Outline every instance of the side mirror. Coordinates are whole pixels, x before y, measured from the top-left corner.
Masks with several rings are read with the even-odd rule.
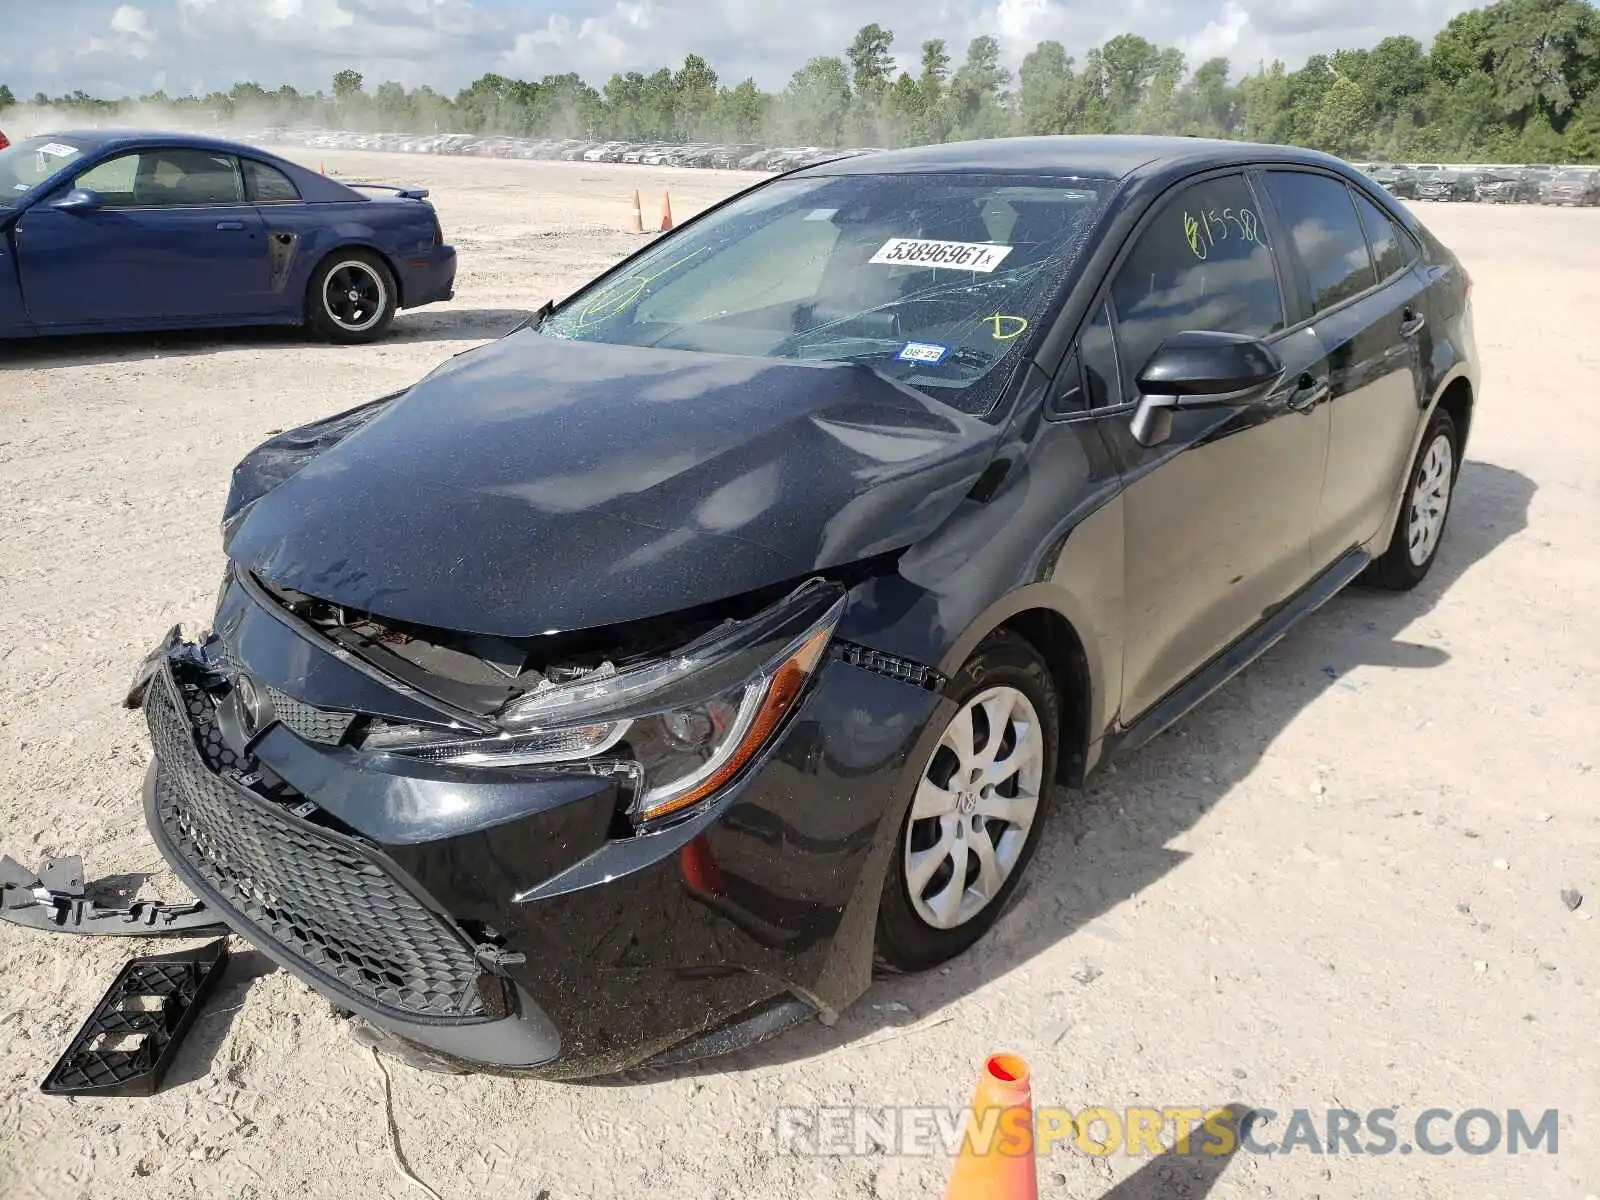
[[[1274,351],[1258,339],[1230,333],[1191,331],[1171,335],[1160,345],[1137,376],[1140,398],[1130,428],[1135,440],[1147,447],[1158,445],[1171,435],[1171,412],[1178,410],[1244,406],[1262,401],[1284,376],[1284,368]]]
[[[53,202],[52,207],[62,212],[83,213],[95,211],[103,207],[104,201],[100,194],[92,189],[82,188],[73,188],[62,198]]]

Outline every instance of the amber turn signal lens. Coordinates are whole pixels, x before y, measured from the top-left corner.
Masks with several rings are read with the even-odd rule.
[[[739,743],[720,766],[692,789],[636,814],[637,821],[648,821],[680,811],[708,798],[732,780],[766,743],[793,705],[826,649],[831,635],[831,628],[813,634],[779,666],[770,679],[756,715]]]

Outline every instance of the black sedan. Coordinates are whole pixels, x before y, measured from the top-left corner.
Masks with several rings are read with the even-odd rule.
[[[238,933],[347,1011],[376,1043],[459,1066],[573,1077],[729,1049],[861,996],[877,962],[908,972],[935,967],[981,938],[1027,871],[1057,783],[1073,786],[1155,736],[1354,579],[1401,591],[1419,584],[1438,554],[1479,388],[1466,274],[1452,253],[1362,174],[1314,151],[1190,139],[1040,138],[935,146],[820,164],[741,193],[653,243],[511,335],[458,356],[409,389],[267,441],[236,469],[222,524],[228,559],[212,633],[189,643],[172,634],[148,657],[129,702],[143,705],[156,751],[145,789],[148,824],[167,861]]]
[[[1432,201],[1471,201],[1475,199],[1479,175],[1468,171],[1442,170],[1424,175],[1417,180],[1414,194],[1416,199]]]
[[[1374,169],[1371,175],[1372,180],[1392,195],[1404,199],[1415,199],[1416,193],[1417,178],[1414,172],[1407,168],[1388,166]]]
[[[1600,205],[1600,170],[1593,168],[1567,168],[1555,173],[1540,189],[1539,201],[1548,205],[1575,206],[1591,206]]]
[[[1478,181],[1475,188],[1476,200],[1487,203],[1527,203],[1538,200],[1540,187],[1539,182],[1529,176],[1527,172],[1518,170],[1486,172]]]

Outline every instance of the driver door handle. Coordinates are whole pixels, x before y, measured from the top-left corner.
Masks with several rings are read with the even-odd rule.
[[[1289,410],[1306,414],[1331,396],[1331,387],[1328,380],[1315,378],[1305,373],[1299,379],[1294,390],[1285,404]]]
[[[217,222],[216,229],[220,231],[241,231],[245,229],[245,225],[244,221],[225,220]]]
[[[1403,310],[1400,331],[1403,338],[1412,338],[1423,329],[1426,323],[1426,317],[1412,308],[1408,307]]]

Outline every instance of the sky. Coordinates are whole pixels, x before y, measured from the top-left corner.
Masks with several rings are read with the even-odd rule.
[[[803,6],[770,0],[148,0],[130,4],[109,0],[0,0],[0,79],[20,98],[82,90],[105,97],[154,92],[204,94],[248,79],[270,88],[286,81],[303,90],[329,89],[333,73],[348,66],[361,71],[370,86],[392,78],[410,87],[426,83],[450,94],[488,71],[529,79],[574,70],[598,87],[614,72],[677,66],[688,52],[702,53],[728,85],[753,76],[762,87],[779,89],[808,56],[840,53],[861,25],[874,20],[895,33],[901,64],[916,73],[917,48],[926,38],[944,37],[958,62],[972,36],[996,35],[1011,67],[1039,40],[1058,39],[1080,63],[1086,50],[1123,31],[1184,49],[1191,67],[1216,53],[1230,56],[1238,74],[1278,57],[1294,68],[1312,53],[1372,45],[1390,34],[1410,33],[1423,41],[1471,0],[1123,0],[1111,4],[1078,0],[808,0]]]

